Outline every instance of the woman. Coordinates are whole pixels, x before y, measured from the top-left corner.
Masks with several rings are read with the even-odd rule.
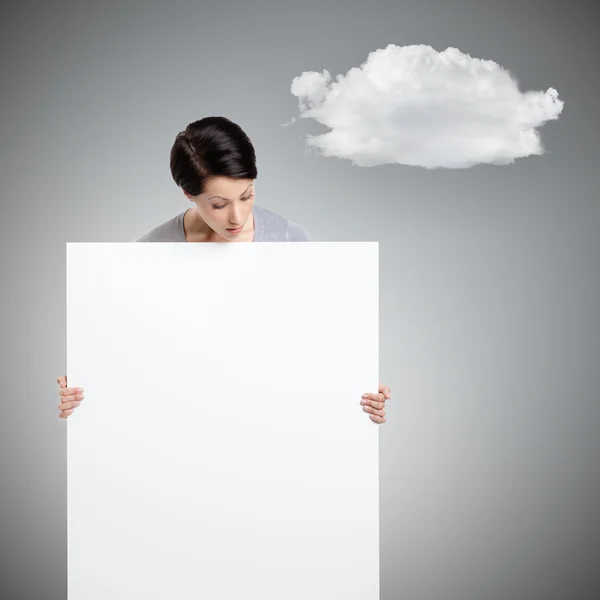
[[[255,151],[250,139],[238,125],[223,117],[207,117],[190,124],[177,135],[170,154],[170,169],[175,182],[194,206],[156,227],[135,241],[140,242],[258,242],[281,241],[310,241],[310,235],[302,226],[255,204],[255,181],[257,174]],[[385,422],[385,400],[390,399],[390,388],[380,384],[378,393],[364,393],[361,400],[364,410],[374,422],[380,424]],[[67,388],[67,375],[57,378],[61,400],[59,407],[59,418],[68,418],[84,398],[83,388]]]

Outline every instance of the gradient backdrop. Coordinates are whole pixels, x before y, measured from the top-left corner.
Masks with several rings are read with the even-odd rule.
[[[66,422],[58,418],[56,378],[65,372],[65,242],[131,241],[190,205],[169,177],[168,153],[175,134],[189,122],[208,115],[224,115],[239,123],[253,139],[258,157],[257,203],[304,225],[316,241],[378,240],[380,244],[380,380],[392,388],[387,422],[381,429],[381,586],[385,600],[578,600],[600,598],[600,455],[598,390],[600,382],[598,136],[597,10],[592,2],[377,1],[363,2],[246,2],[223,1],[185,5],[137,3],[4,4],[0,15],[1,123],[2,412],[0,418],[0,598],[9,600],[66,599]],[[431,170],[406,166],[356,167],[349,161],[306,153],[304,137],[327,130],[306,119],[281,127],[299,112],[290,90],[291,79],[308,70],[345,73],[388,44],[428,44],[440,51],[451,45],[473,56],[497,61],[517,78],[523,91],[556,88],[565,104],[561,117],[541,129],[546,154],[517,160],[513,165]],[[114,391],[115,414],[126,399]],[[315,415],[324,399],[314,390]]]

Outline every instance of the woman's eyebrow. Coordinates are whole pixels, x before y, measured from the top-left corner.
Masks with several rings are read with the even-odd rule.
[[[224,200],[228,200],[229,199],[219,196],[212,196],[208,199],[209,201],[212,200],[214,198],[219,198]],[[250,184],[246,189],[240,196],[240,197],[244,195],[247,191],[253,184]]]

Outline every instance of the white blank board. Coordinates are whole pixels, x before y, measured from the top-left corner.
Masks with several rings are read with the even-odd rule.
[[[377,242],[265,243],[67,243],[67,371],[69,387],[84,387],[85,398],[67,422],[68,478],[68,600],[201,600],[375,600],[379,598],[378,427],[361,408],[360,395],[378,390],[379,267]]]

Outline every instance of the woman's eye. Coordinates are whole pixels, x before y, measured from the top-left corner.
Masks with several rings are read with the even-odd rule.
[[[242,201],[246,201],[252,198],[253,198],[253,194],[250,195],[244,198],[241,198]],[[225,207],[227,205],[216,206],[218,205],[216,205],[211,206],[215,209],[221,209]]]

